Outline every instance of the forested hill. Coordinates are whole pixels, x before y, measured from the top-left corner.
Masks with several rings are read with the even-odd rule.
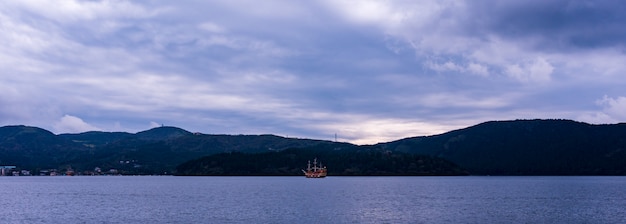
[[[455,163],[476,175],[626,175],[626,124],[594,125],[568,120],[518,120],[514,121],[493,121],[435,136],[409,138],[387,143],[378,144],[377,146],[388,150],[428,155],[446,159]]]
[[[20,169],[30,170],[36,173],[40,170],[57,169],[62,172],[70,168],[76,171],[93,172],[96,167],[105,172],[113,170],[121,174],[171,174],[175,172],[175,167],[186,161],[214,154],[232,152],[257,153],[280,151],[291,148],[316,147],[324,147],[348,149],[356,146],[351,144],[310,139],[287,138],[274,135],[230,135],[193,133],[177,127],[160,127],[136,133],[91,131],[86,133],[56,135],[44,129],[20,125],[0,127],[0,166],[5,165],[16,166]]]
[[[219,154],[240,155],[250,159],[251,154],[267,153],[281,159],[284,154],[270,154],[292,149],[306,150],[308,156],[319,155],[329,167],[329,172],[341,175],[355,175],[359,173],[366,175],[389,175],[393,172],[411,175],[421,171],[415,168],[415,160],[425,162],[429,159],[446,160],[458,165],[461,170],[466,170],[473,175],[626,175],[626,124],[594,125],[568,120],[517,120],[513,121],[492,121],[434,136],[415,137],[374,145],[358,146],[353,144],[310,139],[287,138],[274,135],[217,135],[194,133],[175,127],[160,127],[134,134],[121,132],[91,132],[56,135],[42,128],[23,126],[10,126],[0,127],[0,165],[11,165],[37,173],[41,169],[71,169],[87,172],[100,168],[104,171],[115,170],[123,174],[172,174],[178,165],[204,157]],[[305,164],[299,153],[291,153],[299,159],[292,161],[302,168]],[[387,165],[373,165],[379,162],[383,164],[390,161],[397,164],[390,169],[379,169]],[[297,169],[295,164],[287,166],[283,164],[279,166],[292,171]],[[188,175],[196,175],[205,171],[190,169]],[[381,155],[390,155],[394,158],[414,162],[395,161]],[[255,158],[251,161],[279,162]],[[358,165],[351,161],[360,161]],[[223,159],[233,159],[227,156]]]
[[[324,164],[329,165],[328,174],[332,176],[387,176],[391,175],[416,176],[468,175],[467,171],[446,160],[429,156],[401,153],[371,149],[345,150],[325,150],[317,148],[290,149],[277,152],[258,153],[254,154],[248,153],[222,153],[201,158],[184,163],[177,167],[177,175],[214,175],[218,176],[225,175],[303,175],[301,170],[306,168],[307,161],[317,158]]]
[[[79,154],[84,153],[87,149],[81,145],[60,137],[46,130],[37,127],[21,126],[6,126],[0,128],[0,166],[5,165],[18,165],[29,169],[32,167],[45,167],[51,164],[59,164],[65,161],[75,159]]]

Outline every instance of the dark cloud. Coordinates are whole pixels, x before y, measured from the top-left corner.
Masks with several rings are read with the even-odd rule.
[[[461,21],[466,30],[476,36],[497,35],[507,39],[525,40],[538,49],[552,49],[561,50],[612,47],[624,47],[626,41],[626,5],[621,1],[575,1],[558,0],[554,1],[474,1],[468,5],[468,11],[464,21]]]

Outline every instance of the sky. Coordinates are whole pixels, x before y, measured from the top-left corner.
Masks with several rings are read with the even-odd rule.
[[[289,137],[334,140],[362,144],[372,144],[416,136],[435,135],[493,120],[538,119],[568,119],[595,124],[626,122],[626,2],[617,0],[592,1],[532,0],[527,1],[451,0],[346,1],[340,0],[300,1],[282,0],[148,1],[9,0],[0,2],[0,125],[25,125],[41,127],[57,134],[91,131],[121,131],[134,133],[163,125],[209,134],[272,134]]]

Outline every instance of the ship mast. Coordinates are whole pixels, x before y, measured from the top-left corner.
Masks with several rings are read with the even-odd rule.
[[[307,169],[307,171],[310,171],[311,169],[311,162],[312,161],[308,160]]]

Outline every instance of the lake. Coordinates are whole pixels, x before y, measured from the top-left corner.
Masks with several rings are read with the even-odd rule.
[[[59,176],[55,177],[0,177],[1,207],[0,223],[623,223],[626,219],[626,177],[480,177],[476,176],[454,177],[336,177],[332,176],[324,179],[309,179],[302,177],[185,177],[163,176]]]

